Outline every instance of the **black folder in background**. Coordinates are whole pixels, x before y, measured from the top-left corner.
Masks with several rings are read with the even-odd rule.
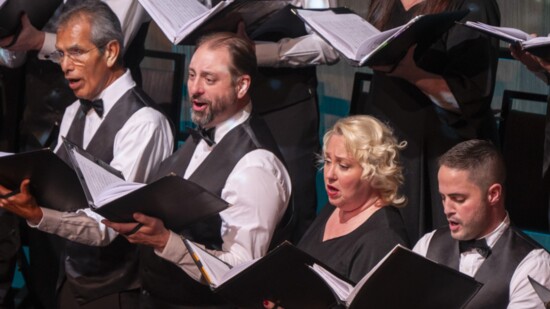
[[[7,0],[5,4],[0,9],[0,38],[15,34],[17,33],[20,27],[20,23],[21,15],[26,12],[33,26],[38,29],[42,29],[62,2],[62,0]]]
[[[442,308],[453,309],[463,308],[479,290],[483,285],[470,277],[455,270],[429,260],[403,247],[398,245],[391,251],[356,286],[357,294],[351,303],[347,304],[339,298],[321,276],[311,269],[309,265],[318,264],[345,282],[349,282],[306,253],[288,243],[284,243],[279,246],[222,284],[212,290],[239,308],[262,308],[263,300],[268,299],[287,309],[298,308],[330,308],[337,306],[344,308],[377,308],[392,309],[411,308],[438,309]]]
[[[63,211],[69,211],[87,207],[87,201],[74,170],[49,149],[28,152],[0,157],[0,184],[11,190],[18,190],[21,182],[26,178],[30,178],[30,186],[31,192],[37,200],[38,204],[45,207]]]
[[[410,47],[417,43],[427,48],[430,44],[434,42],[452,27],[458,21],[465,17],[469,13],[469,9],[460,11],[445,12],[434,14],[418,16],[416,22],[410,24],[408,28],[401,34],[389,40],[385,46],[377,53],[372,56],[364,65],[386,65],[397,64],[407,52]],[[417,51],[421,53],[423,51]]]
[[[365,33],[371,33],[365,29],[364,24],[368,24],[368,27],[374,27],[360,17],[361,22],[356,21],[357,14],[346,8],[335,8],[327,10],[316,10],[294,9],[294,12],[329,44],[339,51],[352,66],[368,66],[395,65],[403,58],[411,46],[418,44],[427,47],[468,14],[468,10],[445,12],[434,14],[416,16],[407,23],[399,27],[387,30],[364,39],[357,48],[351,48],[354,53],[360,52],[360,56],[351,57],[343,52],[342,44],[349,47],[354,45],[359,38],[341,24],[334,28],[329,27],[326,23],[317,23],[313,20],[319,16],[309,16],[308,12],[334,11],[333,19],[339,23],[350,23],[350,27],[358,27],[365,30]],[[352,19],[343,14],[354,15]],[[373,41],[375,35],[378,39]]]
[[[119,222],[123,223],[134,222],[133,213],[138,212],[161,219],[167,228],[176,230],[201,219],[218,213],[229,206],[227,202],[195,183],[175,175],[168,175],[129,193],[123,195],[101,206],[94,205],[94,199],[89,190],[85,175],[75,156],[75,151],[92,162],[104,172],[112,174],[124,181],[121,173],[104,162],[94,157],[83,149],[64,139],[64,144],[78,176],[78,180],[87,199],[87,203],[93,211],[113,222]]]

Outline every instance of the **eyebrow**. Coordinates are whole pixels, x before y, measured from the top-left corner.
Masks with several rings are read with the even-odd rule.
[[[82,49],[79,45],[73,45],[69,47],[64,50],[69,50]],[[56,45],[55,44],[55,49],[58,50],[62,50],[61,48]]]

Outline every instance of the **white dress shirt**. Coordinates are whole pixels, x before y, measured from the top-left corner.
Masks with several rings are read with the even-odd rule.
[[[126,180],[145,183],[155,173],[161,161],[170,155],[173,149],[173,136],[169,121],[158,111],[150,107],[143,107],[133,114],[115,136],[113,151],[114,157],[110,164],[116,169],[121,171]],[[43,217],[40,223],[36,227],[41,230],[78,242],[90,245],[108,245],[118,234],[101,223],[104,218],[89,209],[79,210],[73,213],[56,211],[42,207]],[[104,102],[104,115],[101,119],[93,109],[89,109],[86,119],[83,144],[85,148],[114,105],[127,91],[136,86],[128,69],[124,74],[105,89],[99,96]],[[75,115],[79,112],[80,103],[78,100],[66,109],[60,128],[60,132],[56,150],[62,146],[61,136],[66,136]]]
[[[316,34],[312,33],[310,34],[296,38],[284,38],[277,42],[273,42],[255,41],[255,47],[258,66],[263,67],[300,67],[312,65],[329,64],[336,63],[339,59],[338,53],[328,44]],[[323,6],[329,7],[330,3],[336,2],[333,0],[293,0],[288,2],[296,7],[311,8],[320,8]],[[211,7],[211,1],[199,1],[208,7]],[[311,29],[307,29],[309,33]]]
[[[310,34],[296,38],[284,38],[276,42],[270,42],[256,41],[256,55],[259,67],[300,67],[313,65],[330,64],[336,63],[339,59],[338,53],[327,43],[310,29],[307,26],[306,29]],[[312,8],[318,9],[321,8],[327,8],[335,6],[335,0],[294,0],[290,3],[297,7],[302,7],[307,9]]]
[[[515,309],[544,308],[543,304],[531,285],[527,276],[531,276],[532,278],[549,288],[550,288],[550,254],[543,249],[537,249],[530,252],[520,263],[516,269],[511,279],[509,289],[509,300],[508,309]],[[473,277],[485,259],[474,249],[461,253],[460,256],[459,271]],[[510,224],[510,220],[507,214],[503,222],[492,232],[481,238],[485,238],[488,246],[492,248]],[[435,231],[432,231],[421,238],[414,247],[413,251],[424,256],[426,256],[431,239]]]
[[[122,31],[124,35],[124,47],[126,48],[131,41],[135,36],[143,23],[150,20],[149,16],[137,0],[101,0],[106,3],[107,3],[116,15],[121,23]],[[56,34],[46,32],[43,45],[37,56],[41,59],[48,59],[51,54],[56,50],[55,46],[56,40]]]
[[[291,182],[288,174],[282,162],[272,153],[263,149],[258,149],[250,152],[240,159],[230,174],[220,196],[231,205],[220,213],[222,224],[220,233],[223,241],[222,251],[207,250],[230,265],[236,265],[265,255],[267,251],[276,226],[282,217],[288,204],[291,191]],[[155,251],[157,255],[176,264],[192,277],[199,281],[201,276],[182,240],[176,233],[172,232],[167,244],[162,252]],[[246,108],[215,128],[215,142],[219,143],[229,131],[246,120],[250,116],[251,103]],[[197,146],[183,178],[188,178],[216,146],[209,147],[202,139]]]

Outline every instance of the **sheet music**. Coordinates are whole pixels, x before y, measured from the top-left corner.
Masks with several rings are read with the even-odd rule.
[[[105,187],[114,183],[121,182],[125,182],[124,180],[109,172],[97,164],[76,151],[72,151],[85,180],[86,185],[95,203],[100,193]]]
[[[156,22],[166,35],[172,40],[177,36],[177,32],[194,21],[194,20],[208,12],[208,8],[203,5],[197,0],[164,0],[160,1],[156,0],[138,0]]]
[[[8,1],[6,0],[0,0],[0,9],[1,9],[3,5]]]
[[[380,33],[380,31],[357,15],[353,14],[337,14],[332,11],[314,11],[300,10],[300,15],[307,19],[323,37],[333,39],[330,41],[339,45],[334,47],[343,52],[348,58],[353,59],[359,58],[356,52],[360,49],[361,45],[371,37]]]

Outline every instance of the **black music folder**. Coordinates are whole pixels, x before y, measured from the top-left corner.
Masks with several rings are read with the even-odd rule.
[[[528,279],[532,286],[535,291],[543,303],[545,309],[546,308],[550,308],[550,289],[540,283],[534,279],[530,276],[528,276]]]
[[[42,29],[62,2],[62,0],[6,0],[6,3],[0,7],[0,38],[6,37],[12,35],[17,34],[21,27],[20,23],[21,15],[25,12],[28,16],[31,23],[36,29]]]
[[[546,59],[550,59],[550,37],[546,36],[531,37],[529,34],[519,29],[508,27],[502,27],[494,26],[479,22],[468,21],[460,24],[469,28],[506,42],[517,45],[522,49],[536,56]]]
[[[25,179],[30,179],[30,188],[31,192],[36,199],[39,205],[50,208],[62,211],[69,211],[87,207],[86,198],[78,181],[78,178],[73,169],[49,149],[43,149],[34,151],[16,154],[0,157],[0,184],[11,190],[19,190],[20,183]]]
[[[125,181],[120,172],[65,139],[64,144],[68,152],[90,208],[110,221],[123,223],[134,222],[133,213],[138,212],[161,219],[167,228],[176,230],[201,219],[218,213],[228,207],[228,203],[199,185],[175,175],[167,175],[149,184],[144,184]]]
[[[392,250],[359,282],[355,285],[301,250],[286,242],[276,248],[260,259],[232,267],[226,264],[189,240],[184,240],[186,245],[202,274],[215,293],[240,308],[262,308],[262,300],[270,300],[285,308],[330,308],[337,306],[348,308],[421,308],[430,309],[451,308],[463,308],[483,285],[470,277],[455,270],[429,260],[399,245]]]
[[[349,63],[356,66],[393,65],[398,63],[413,45],[419,43],[433,42],[450,28],[458,21],[468,14],[468,10],[441,13],[417,16],[404,25],[381,32],[368,22],[352,11],[346,8],[335,8],[337,9],[319,10],[295,9],[293,10],[303,21],[347,59]]]

